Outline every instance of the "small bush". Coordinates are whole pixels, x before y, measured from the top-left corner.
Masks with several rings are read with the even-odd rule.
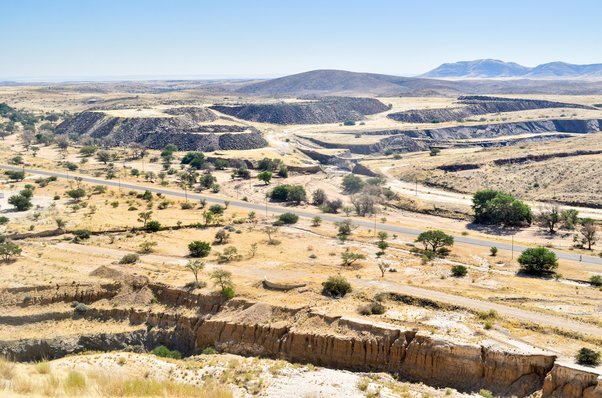
[[[297,223],[299,218],[296,214],[288,212],[289,213],[284,213],[279,216],[278,220],[284,224],[293,224]]]
[[[457,277],[463,277],[467,275],[467,267],[463,265],[453,265],[451,269],[452,276]]]
[[[494,246],[490,248],[490,253],[492,257],[493,257],[497,256],[498,250],[498,248]]]
[[[343,297],[348,293],[352,291],[351,284],[343,277],[339,275],[335,276],[332,276],[327,279],[327,281],[322,284],[323,288],[323,293],[328,296],[337,298]]]
[[[588,348],[584,347],[577,352],[576,358],[576,362],[581,365],[590,366],[596,367],[600,365],[601,361],[601,353]]]
[[[79,303],[75,306],[74,311],[77,313],[82,314],[86,313],[89,309],[89,308],[86,304],[82,303]]]
[[[0,225],[4,225],[8,223],[9,221],[8,217],[4,216],[0,216]]]
[[[86,229],[81,229],[73,231],[73,235],[75,235],[75,240],[86,240],[90,238],[91,236],[91,231]]]
[[[151,352],[153,354],[159,357],[167,358],[180,359],[181,359],[181,354],[179,351],[175,350],[170,350],[166,347],[162,345],[159,346],[154,348]]]
[[[596,287],[602,287],[602,275],[593,275],[589,280],[590,284]]]
[[[120,259],[119,264],[135,264],[139,259],[139,255],[134,253],[130,253],[125,255]]]
[[[189,202],[184,202],[180,204],[182,210],[187,210],[192,209],[194,208],[194,204]]]
[[[385,313],[386,309],[384,305],[377,301],[362,307],[359,310],[360,314],[365,315],[380,315]]]
[[[231,287],[225,287],[225,288],[221,290],[221,296],[227,300],[228,300],[232,299],[235,295],[235,292],[233,288]]]
[[[146,226],[146,230],[152,232],[156,232],[160,230],[161,228],[161,223],[155,220],[150,220],[152,221],[148,221]]]
[[[202,354],[207,355],[213,355],[218,354],[218,352],[215,348],[211,347],[206,347],[208,348],[203,349]]]

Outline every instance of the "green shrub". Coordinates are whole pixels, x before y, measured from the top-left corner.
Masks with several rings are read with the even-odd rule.
[[[467,267],[463,265],[455,265],[451,267],[451,270],[452,276],[457,277],[463,277],[467,275]]]
[[[280,221],[284,224],[293,224],[297,223],[299,218],[296,214],[288,212],[280,215],[278,219]]]
[[[231,287],[226,287],[221,290],[221,295],[227,300],[228,300],[232,299],[235,295],[235,290]]]
[[[90,238],[91,236],[91,231],[87,229],[77,229],[79,230],[75,230],[72,232],[75,237],[75,240],[86,240]]]
[[[576,362],[581,365],[590,366],[595,367],[600,365],[601,361],[601,353],[585,347],[582,347],[578,352],[576,356]]]
[[[161,223],[155,220],[150,220],[152,221],[148,221],[146,226],[146,230],[152,232],[156,232],[160,230],[161,228]]]
[[[179,351],[175,350],[169,350],[166,346],[162,345],[159,346],[154,348],[151,352],[156,356],[166,358],[181,359],[181,354]]]
[[[206,347],[208,348],[203,349],[202,354],[207,355],[213,355],[218,354],[218,352],[215,348],[211,347]]]
[[[135,264],[139,259],[139,255],[134,253],[130,253],[125,255],[120,259],[119,264]]]
[[[199,258],[208,256],[209,252],[211,251],[211,247],[209,243],[208,242],[200,241],[192,241],[188,246],[189,252],[191,257]]]
[[[596,287],[602,287],[602,275],[593,275],[589,280],[590,284]]]
[[[337,298],[343,297],[348,293],[352,291],[351,284],[343,277],[339,275],[328,277],[327,281],[322,283],[323,289],[323,293],[328,296]]]
[[[89,308],[86,304],[82,303],[78,303],[74,308],[74,311],[80,314],[82,314],[86,313],[89,309]]]
[[[4,225],[8,223],[9,222],[9,218],[5,216],[0,216],[0,225]]]
[[[490,253],[492,257],[493,257],[497,256],[498,250],[498,248],[494,246],[490,248]]]

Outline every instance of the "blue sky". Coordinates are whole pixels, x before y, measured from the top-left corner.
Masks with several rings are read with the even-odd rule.
[[[602,25],[599,21],[602,10],[602,0],[506,0],[496,1],[480,0],[346,1],[242,0],[0,0],[0,79],[48,77],[70,79],[113,76],[124,77],[156,77],[224,76],[231,77],[276,76],[323,68],[405,75],[419,74],[446,62],[484,58],[493,58],[516,62],[529,66],[559,60],[574,63],[602,63]]]

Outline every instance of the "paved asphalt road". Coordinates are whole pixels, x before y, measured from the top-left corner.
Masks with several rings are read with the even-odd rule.
[[[205,199],[209,203],[224,203],[224,199],[208,196],[157,187],[151,187],[121,182],[117,180],[109,180],[57,172],[24,168],[6,165],[0,165],[0,169],[23,171],[33,174],[71,179],[81,177],[84,182],[122,188],[129,190],[148,190],[152,192],[167,195],[195,200]],[[305,218],[313,218],[317,214],[292,208],[276,206],[269,204],[259,204],[242,201],[227,199],[232,205],[258,212],[267,212],[277,214],[291,212]],[[479,238],[473,238],[465,236],[453,236],[456,242],[488,248],[494,246],[501,250],[513,250],[518,254],[528,247]],[[416,229],[379,223],[371,219],[354,219],[353,222],[359,226],[369,228],[375,227],[379,230],[416,236],[423,231]],[[602,265],[602,257],[582,256],[578,254],[554,250],[559,259],[564,260],[580,261],[588,263]],[[320,214],[321,219],[331,222],[342,221],[348,218],[327,214]]]

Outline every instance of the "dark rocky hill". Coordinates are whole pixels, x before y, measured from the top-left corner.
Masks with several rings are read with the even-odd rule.
[[[205,121],[216,117],[213,113],[207,110],[201,111],[197,108],[188,112],[183,108],[174,108],[173,113],[178,114],[172,117],[116,117],[103,112],[91,111],[83,112],[57,126],[56,133],[61,134],[66,134],[89,137],[97,142],[113,146],[126,146],[132,143],[138,143],[150,149],[162,149],[168,144],[174,144],[181,150],[198,150],[203,151],[259,148],[268,144],[258,130],[244,126],[238,126],[237,132],[235,126],[209,125],[198,125],[199,118]]]
[[[458,103],[464,106],[449,108],[412,110],[393,113],[388,115],[389,118],[397,121],[413,123],[422,123],[443,122],[459,120],[485,114],[492,113],[514,112],[526,110],[552,108],[569,108],[596,109],[585,105],[539,100],[523,99],[483,96],[462,96],[458,98]]]
[[[223,113],[241,119],[250,121],[277,124],[317,124],[342,122],[348,120],[362,120],[367,115],[383,112],[390,108],[376,99],[368,98],[336,97],[327,97],[316,100],[301,102],[273,104],[247,104],[234,106],[216,105],[210,108]]]

